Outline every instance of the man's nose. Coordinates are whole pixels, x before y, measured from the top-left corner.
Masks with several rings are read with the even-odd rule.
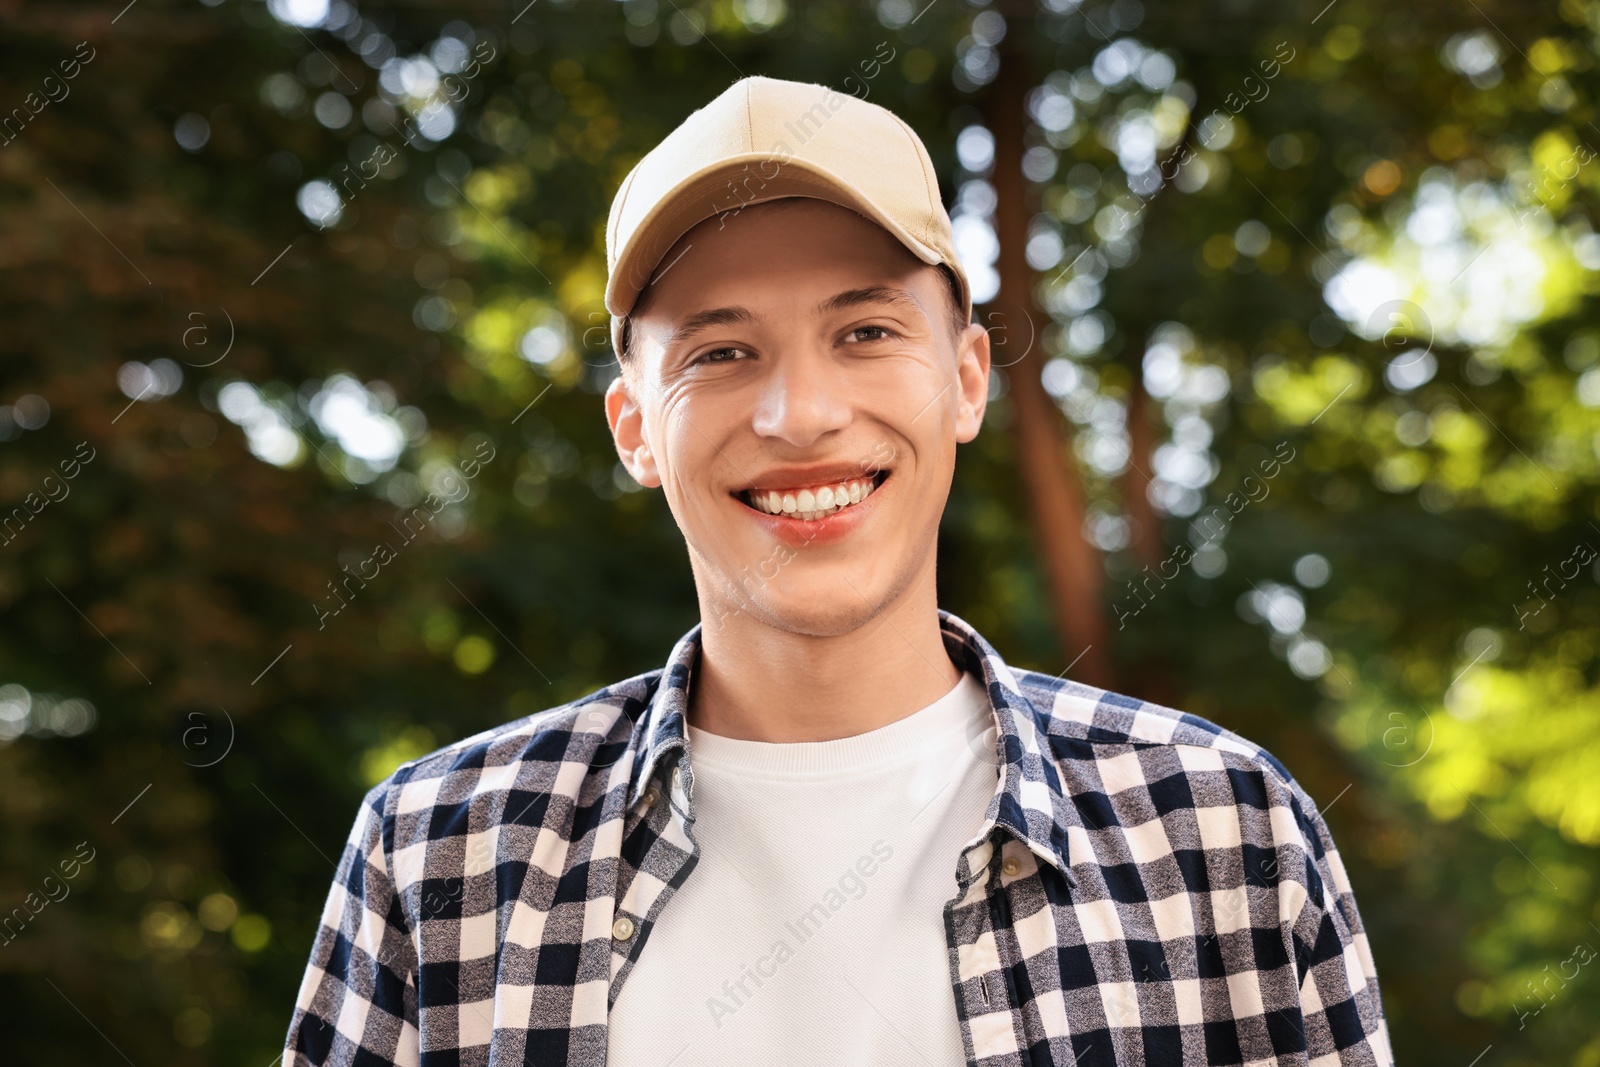
[[[853,406],[844,369],[828,353],[803,350],[797,347],[774,355],[771,371],[762,383],[753,418],[753,427],[759,435],[778,438],[798,448],[807,448],[829,432],[846,427],[850,422]]]

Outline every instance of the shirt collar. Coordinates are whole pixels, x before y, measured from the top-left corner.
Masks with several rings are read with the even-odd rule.
[[[1077,886],[1069,854],[1069,830],[1084,830],[1076,806],[1066,793],[1057,763],[1047,747],[1048,715],[1025,694],[1013,670],[972,626],[944,609],[938,609],[942,636],[951,661],[983,682],[999,728],[998,749],[1003,769],[1002,781],[987,810],[980,837],[987,836],[995,825],[1003,826],[1039,858],[1057,868],[1072,886]],[[692,797],[693,775],[688,763],[685,731],[689,686],[701,649],[702,624],[696,624],[676,642],[648,703],[635,726],[632,746],[634,763],[628,806],[636,805],[665,759],[682,760],[684,799]]]

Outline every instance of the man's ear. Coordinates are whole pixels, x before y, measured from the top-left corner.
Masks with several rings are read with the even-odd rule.
[[[630,373],[625,369],[608,386],[605,396],[605,407],[607,419],[619,457],[628,473],[642,486],[649,488],[658,487],[662,484],[653,454],[648,444],[643,413],[637,401]]]
[[[958,400],[956,410],[955,439],[962,443],[970,441],[976,437],[981,427],[989,393],[991,346],[989,333],[980,323],[970,323],[958,339],[957,350]]]

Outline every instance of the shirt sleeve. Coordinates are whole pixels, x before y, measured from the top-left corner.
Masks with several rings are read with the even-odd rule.
[[[1304,864],[1303,872],[1289,872],[1285,881],[1301,884],[1305,898],[1289,928],[1300,982],[1301,1019],[1306,1048],[1304,1063],[1312,1067],[1392,1067],[1393,1061],[1375,965],[1348,876],[1323,817],[1297,783],[1291,787],[1298,802],[1296,816]]]
[[[416,985],[417,955],[391,875],[384,842],[384,808],[389,782],[373,788],[365,797],[339,861],[300,988],[282,1059],[284,1067],[367,1065],[416,1065],[419,1059]]]

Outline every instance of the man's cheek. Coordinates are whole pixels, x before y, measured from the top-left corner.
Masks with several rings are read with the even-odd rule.
[[[677,491],[685,495],[704,494],[709,490],[712,470],[717,466],[717,453],[703,429],[703,420],[698,420],[686,405],[677,405],[664,412],[649,439],[658,474],[665,480],[671,475]]]
[[[663,470],[663,487],[674,519],[685,539],[694,543],[704,552],[715,552],[718,546],[726,543],[729,526],[728,516],[719,506],[721,502],[704,482],[675,462]]]
[[[658,460],[658,471],[661,475],[661,489],[675,521],[681,528],[693,524],[694,514],[694,503],[690,495],[692,487],[680,480],[674,467],[661,467]]]

